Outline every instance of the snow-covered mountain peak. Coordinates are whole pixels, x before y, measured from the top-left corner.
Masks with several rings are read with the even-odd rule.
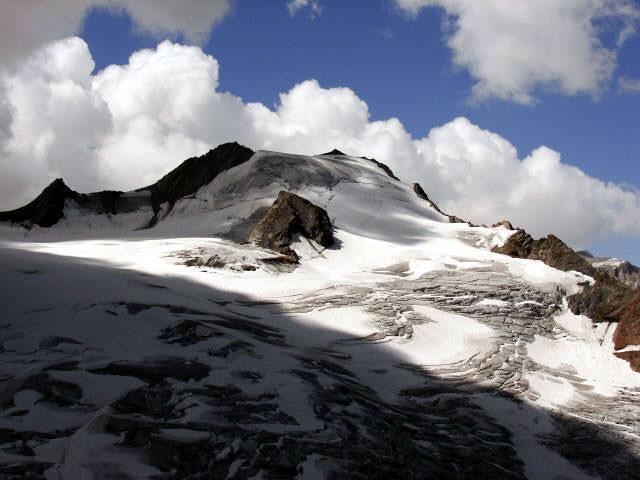
[[[154,184],[129,192],[78,193],[58,182],[25,208],[0,214],[0,409],[0,477],[67,478],[454,478],[633,478],[640,467],[639,411],[640,375],[628,367],[638,359],[638,296],[619,312],[601,298],[604,290],[626,300],[631,291],[598,271],[555,236],[537,240],[505,221],[491,228],[473,226],[441,211],[420,185],[402,183],[383,163],[334,151],[310,156],[251,150],[236,144],[224,144],[200,157],[190,158]],[[570,309],[572,305],[602,313],[599,323]]]

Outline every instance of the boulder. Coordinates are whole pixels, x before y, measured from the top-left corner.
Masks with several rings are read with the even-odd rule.
[[[247,242],[287,255],[296,254],[289,249],[295,235],[298,234],[324,247],[329,247],[333,242],[333,234],[331,222],[326,210],[293,193],[280,191],[276,200],[264,217],[251,231],[247,237]]]

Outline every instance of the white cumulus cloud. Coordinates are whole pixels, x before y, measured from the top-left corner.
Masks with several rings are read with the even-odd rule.
[[[533,1],[515,0],[394,0],[398,7],[410,15],[416,15],[423,9],[430,7],[442,7],[447,13],[447,44],[453,54],[453,65],[468,71],[474,79],[473,98],[478,101],[494,98],[525,104],[534,103],[536,89],[543,88],[569,95],[586,94],[598,96],[609,83],[617,66],[617,48],[629,37],[635,33],[640,16],[640,6],[631,0],[537,0]],[[604,31],[617,34],[615,45],[606,46],[600,39]]]
[[[592,178],[578,168],[563,163],[559,153],[543,146],[522,158],[509,141],[460,117],[433,129],[423,138],[412,138],[397,118],[371,122],[368,105],[349,88],[324,88],[314,80],[306,80],[281,94],[278,104],[272,109],[260,103],[246,103],[233,94],[218,91],[219,62],[199,48],[164,41],[155,48],[134,53],[126,65],[113,65],[94,75],[93,60],[85,42],[75,36],[38,49],[14,71],[0,74],[6,101],[0,108],[11,112],[11,122],[0,137],[0,209],[11,208],[29,200],[54,178],[61,175],[74,190],[129,189],[153,182],[185,158],[202,153],[219,143],[236,140],[251,147],[309,154],[321,153],[336,147],[348,153],[373,157],[388,164],[404,181],[418,181],[444,210],[479,223],[493,222],[506,217],[537,235],[554,232],[574,245],[582,248],[605,236],[640,236],[640,192]]]
[[[122,11],[130,15],[135,25],[140,29],[149,33],[159,35],[174,35],[181,33],[191,41],[198,43],[205,40],[214,24],[226,15],[230,8],[229,0],[58,0],[0,0],[0,66],[10,66],[40,46],[52,41],[77,33],[90,9],[98,7]]]

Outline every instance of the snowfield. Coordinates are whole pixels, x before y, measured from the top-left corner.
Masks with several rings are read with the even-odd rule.
[[[576,272],[561,272],[536,261],[515,259],[490,252],[513,232],[505,229],[454,224],[369,160],[339,155],[303,156],[258,151],[249,161],[222,173],[192,196],[181,199],[150,229],[141,229],[153,215],[151,209],[111,216],[85,213],[69,202],[63,220],[49,229],[0,225],[0,477],[62,479],[125,478],[318,478],[352,478],[635,478],[640,468],[640,375],[613,354],[612,327],[570,313],[564,300],[590,278]],[[292,246],[302,259],[298,266],[275,265],[272,252],[240,241],[282,190],[291,191],[326,209],[334,226],[335,245],[326,250],[301,237]]]

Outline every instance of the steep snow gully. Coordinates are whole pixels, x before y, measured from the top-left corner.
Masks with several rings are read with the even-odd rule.
[[[572,312],[567,299],[599,283],[590,270],[558,269],[525,255],[496,254],[516,232],[507,223],[493,228],[471,226],[441,212],[421,188],[401,183],[384,164],[334,151],[316,157],[250,150],[228,143],[185,163],[153,185],[131,192],[76,193],[60,181],[26,207],[0,215],[0,478],[90,479],[125,478],[181,478],[523,479],[640,478],[640,375],[614,353],[614,321],[597,321]],[[627,344],[622,353],[640,351],[639,345]]]

